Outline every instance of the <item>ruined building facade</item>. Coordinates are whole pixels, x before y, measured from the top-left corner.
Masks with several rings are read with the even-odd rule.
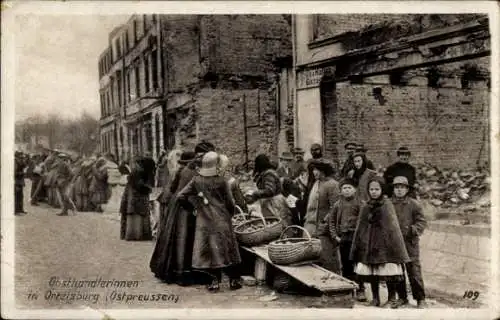
[[[133,15],[126,24],[115,29],[110,35],[110,46],[101,56],[99,66],[108,64],[100,74],[101,94],[101,150],[118,154],[120,159],[148,153],[156,158],[162,149],[168,151],[174,148],[191,148],[203,138],[212,142],[237,164],[253,158],[259,151],[275,154],[278,137],[276,133],[276,114],[277,102],[274,87],[275,61],[284,56],[290,56],[292,45],[290,17],[282,15]],[[246,148],[244,141],[245,135],[247,139]]]
[[[327,157],[341,163],[344,156],[344,144],[351,141],[362,143],[367,147],[369,156],[377,165],[386,166],[395,160],[395,150],[402,145],[409,147],[416,162],[427,162],[444,167],[468,168],[489,165],[490,34],[487,15],[469,14],[411,15],[389,14],[334,14],[329,15],[298,15],[293,17],[292,30],[294,44],[293,59],[282,65],[279,80],[281,126],[279,130],[279,148],[286,149],[294,145],[308,149],[312,143],[319,142],[325,146]]]

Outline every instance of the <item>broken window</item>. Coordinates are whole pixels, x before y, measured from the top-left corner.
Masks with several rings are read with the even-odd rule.
[[[157,53],[157,49],[153,50],[151,55],[152,69],[151,68],[152,76],[152,85],[153,89],[157,89],[158,87],[158,72]]]
[[[438,69],[434,68],[429,68],[427,72],[428,87],[435,88],[439,88],[440,86],[439,82],[440,74]]]

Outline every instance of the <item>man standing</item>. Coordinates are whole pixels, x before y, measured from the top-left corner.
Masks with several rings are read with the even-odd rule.
[[[412,198],[416,199],[416,190],[417,186],[416,177],[416,169],[409,162],[410,156],[411,158],[411,153],[407,147],[402,147],[397,150],[398,161],[388,167],[384,173],[384,178],[388,186],[387,195],[390,198],[393,194],[393,189],[392,185],[393,181],[396,176],[403,176],[407,178],[409,185],[409,191],[408,196]]]
[[[280,162],[277,171],[278,176],[283,179],[284,178],[291,178],[292,172],[291,168],[290,167],[291,162],[293,159],[292,153],[288,152],[283,152],[280,158]]]
[[[312,163],[323,159],[323,150],[321,145],[317,143],[315,143],[311,145],[310,151],[312,158],[307,161],[307,165],[308,177],[307,187],[304,200],[307,202],[309,198],[309,194],[316,180],[313,173],[314,165],[313,167]]]
[[[298,178],[301,173],[306,166],[304,159],[304,152],[302,148],[295,148],[293,153],[295,158],[291,163],[290,165],[291,173],[291,179],[296,180],[294,179]]]
[[[353,156],[355,152],[356,148],[356,144],[352,142],[347,142],[344,147],[346,151],[347,157],[347,158],[342,167],[340,174],[341,178],[345,179],[346,178],[348,177],[350,171],[355,169],[354,165]]]
[[[58,156],[59,160],[57,164],[56,172],[55,185],[57,194],[57,198],[61,200],[60,201],[62,207],[62,211],[56,215],[61,216],[68,216],[68,210],[71,209],[74,211],[76,211],[73,203],[68,194],[68,188],[69,184],[72,179],[72,171],[70,165],[70,158],[66,154],[60,153]]]
[[[24,158],[22,153],[16,150],[15,155],[15,215],[20,216],[27,214],[24,210],[24,195],[23,190],[24,192],[25,180],[24,182],[25,177],[24,170],[27,166]]]

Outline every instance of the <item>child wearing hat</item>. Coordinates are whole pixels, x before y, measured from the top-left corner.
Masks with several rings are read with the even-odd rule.
[[[418,202],[409,196],[410,186],[407,176],[396,176],[393,181],[393,191],[392,202],[396,212],[401,230],[410,259],[411,260],[404,265],[409,278],[413,297],[417,302],[419,308],[424,308],[426,304],[425,299],[425,293],[419,257],[419,239],[427,225],[427,224],[422,208]],[[406,287],[406,282],[402,281],[394,287],[388,285],[389,295],[392,308],[397,308],[408,303]],[[395,299],[396,291],[399,296],[398,300]]]
[[[334,204],[332,212],[327,217],[327,223],[330,235],[332,240],[339,245],[342,268],[342,275],[347,278],[354,281],[356,280],[354,272],[354,264],[349,257],[352,242],[357,223],[360,210],[360,203],[356,196],[356,186],[352,179],[347,178],[340,181],[340,198]],[[358,301],[366,301],[363,282],[359,282],[359,293],[357,297]]]

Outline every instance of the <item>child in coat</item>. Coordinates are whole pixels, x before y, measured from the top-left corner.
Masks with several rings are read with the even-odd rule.
[[[375,176],[368,181],[367,190],[370,200],[362,206],[354,236],[350,254],[350,258],[355,264],[354,272],[357,274],[359,281],[369,282],[371,287],[373,298],[371,305],[376,306],[380,306],[379,283],[384,280],[387,283],[399,283],[404,278],[403,265],[410,261],[395,211],[391,201],[383,196],[384,182],[381,177]]]
[[[356,196],[356,189],[354,181],[351,179],[347,178],[340,181],[340,188],[341,194],[340,199],[335,202],[332,213],[328,215],[327,222],[330,235],[332,240],[339,245],[342,269],[342,275],[347,278],[354,281],[356,280],[354,272],[354,263],[350,260],[349,256],[360,210],[360,203]],[[357,297],[358,301],[366,301],[363,282],[359,282],[359,293]]]
[[[411,261],[405,264],[405,268],[409,279],[413,297],[417,302],[419,308],[423,308],[426,306],[424,285],[419,257],[419,239],[427,225],[422,208],[418,202],[409,196],[410,187],[408,178],[404,176],[396,176],[393,181],[393,192],[392,201],[397,214],[399,223],[406,247],[408,253]],[[390,307],[397,308],[408,303],[406,287],[406,282],[403,281],[395,287],[389,289],[389,295],[393,300]],[[395,292],[399,293],[399,300],[395,299]]]

